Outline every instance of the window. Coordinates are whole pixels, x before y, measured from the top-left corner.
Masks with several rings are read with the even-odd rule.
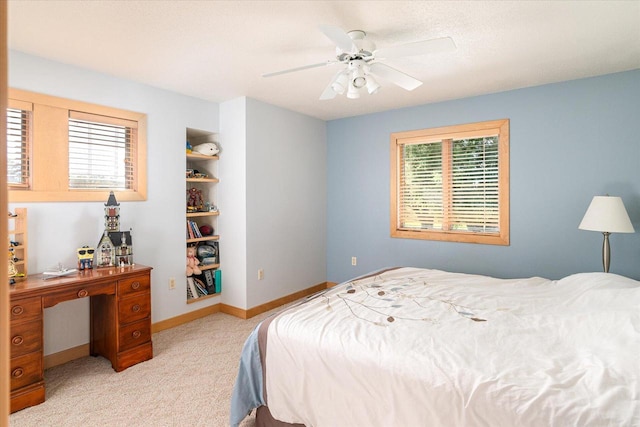
[[[139,113],[18,90],[10,89],[8,118],[15,116],[16,125],[8,127],[8,140],[14,139],[15,143],[8,143],[9,202],[54,201],[104,201],[113,190],[119,200],[146,200],[146,115]],[[13,103],[31,106],[30,110],[13,110]],[[22,148],[18,148],[18,132],[22,133]],[[23,128],[19,132],[17,126],[19,113]],[[17,182],[20,173],[23,181]]]
[[[32,106],[30,103],[14,101],[10,103],[7,109],[7,182],[9,187],[18,188],[28,188],[30,179],[29,166],[29,156],[31,121]]]
[[[134,158],[137,123],[98,116],[71,111],[69,121],[69,188],[74,189],[96,189],[127,190],[135,188],[135,172],[132,159]]]
[[[505,245],[509,245],[509,120],[501,120],[421,130],[395,133],[391,135],[391,237]]]

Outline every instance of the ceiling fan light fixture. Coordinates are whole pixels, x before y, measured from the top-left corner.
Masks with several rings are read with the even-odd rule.
[[[365,86],[367,82],[366,78],[363,76],[354,76],[353,81],[353,85],[358,89],[359,89]]]
[[[352,80],[347,92],[347,97],[350,99],[356,99],[360,98],[359,88],[355,87]]]
[[[349,69],[351,73],[351,84],[355,86],[357,90],[358,89],[363,88],[367,84],[367,80],[365,76],[365,72],[366,62],[360,59],[349,61]]]
[[[344,94],[345,90],[346,90],[349,83],[349,79],[348,74],[344,72],[339,74],[338,75],[333,82],[331,87],[336,93],[340,94]]]
[[[376,94],[381,87],[371,75],[375,76],[408,91],[413,90],[420,86],[423,82],[380,61],[386,59],[407,57],[456,50],[456,45],[450,37],[444,37],[413,42],[377,49],[374,42],[366,38],[367,34],[361,30],[355,30],[346,32],[340,28],[329,25],[321,25],[319,29],[336,47],[336,58],[328,61],[312,64],[271,73],[263,74],[263,77],[270,77],[292,72],[334,64],[341,64],[347,67],[337,72],[321,94],[319,100],[325,100],[332,99],[347,92],[347,97],[353,99],[359,98],[361,90],[366,87],[369,94]]]
[[[380,87],[380,86],[374,78],[370,75],[368,75],[366,79],[366,85],[368,93],[372,95],[377,93],[379,91]]]

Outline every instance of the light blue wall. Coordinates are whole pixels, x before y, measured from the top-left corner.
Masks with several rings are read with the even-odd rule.
[[[633,234],[615,234],[611,236],[612,254],[611,272],[640,279],[640,69],[628,72],[536,87],[331,121],[327,125],[328,161],[327,275],[329,281],[339,282],[369,271],[387,266],[412,266],[506,277],[542,276],[554,279],[577,272],[601,270],[601,233],[578,230],[578,226],[593,196],[607,194],[621,196],[637,232]],[[389,177],[390,136],[392,132],[482,121],[510,118],[510,184],[511,246],[501,246],[395,239],[389,236]],[[351,266],[351,256],[357,256],[358,266]]]

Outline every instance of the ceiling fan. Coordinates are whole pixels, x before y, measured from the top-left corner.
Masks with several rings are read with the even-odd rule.
[[[404,89],[410,91],[420,86],[423,82],[383,63],[379,60],[450,51],[455,50],[456,46],[451,37],[446,37],[426,40],[377,49],[374,43],[366,38],[366,33],[361,30],[354,30],[347,32],[337,27],[327,25],[323,25],[318,28],[336,45],[336,59],[275,72],[263,74],[264,78],[334,64],[344,64],[346,67],[339,71],[335,75],[320,96],[320,100],[332,99],[339,94],[347,93],[347,97],[351,99],[359,98],[361,90],[365,88],[370,95],[379,92],[380,86],[375,78],[380,78]]]

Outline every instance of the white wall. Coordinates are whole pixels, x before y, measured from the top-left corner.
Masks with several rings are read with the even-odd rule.
[[[326,122],[248,98],[247,103],[247,261],[247,307],[253,307],[326,281]],[[258,280],[258,269],[264,270],[264,280]]]
[[[326,281],[326,125],[323,121],[248,98],[240,98],[220,104],[221,143],[219,203],[221,211],[219,220],[221,256],[223,276],[223,302],[236,307],[248,309]],[[264,280],[258,280],[258,269],[264,270]]]
[[[238,98],[220,104],[220,120],[221,132],[219,138],[221,149],[218,169],[220,182],[218,186],[218,204],[220,211],[218,222],[220,238],[220,258],[222,274],[222,301],[226,304],[240,308],[246,308],[247,293],[246,284],[246,253],[247,249],[246,226],[247,207],[246,198],[246,98]]]
[[[11,87],[146,113],[148,117],[148,200],[141,202],[121,202],[121,229],[133,228],[134,262],[152,266],[152,321],[156,322],[219,302],[219,297],[192,304],[186,305],[184,238],[185,185],[184,174],[185,133],[187,127],[219,133],[219,108],[218,104],[178,94],[87,70],[50,61],[18,52],[9,52],[9,86]],[[76,247],[97,244],[103,229],[104,202],[77,203],[28,203],[9,207],[28,207],[29,241],[28,265],[30,273],[41,272],[61,262],[69,267],[76,264]],[[50,354],[89,342],[88,299],[62,303],[45,311],[45,354]],[[175,290],[169,290],[168,279],[175,276],[178,285]]]
[[[326,122],[246,98],[240,98],[218,104],[13,51],[9,59],[9,86],[15,88],[146,113],[148,117],[147,141],[148,161],[148,199],[141,202],[121,202],[121,228],[133,230],[134,258],[136,263],[152,266],[152,322],[157,322],[221,302],[243,309],[248,309],[326,281]],[[221,148],[218,172],[220,180],[217,191],[220,214],[218,225],[223,281],[223,296],[186,305],[184,237],[185,185],[184,179],[186,127],[217,133]],[[29,237],[29,273],[41,272],[60,263],[74,267],[77,247],[97,244],[103,230],[104,202],[76,203],[23,203],[9,207],[28,207]],[[87,299],[62,303],[45,311],[45,354],[50,354],[87,343],[89,339],[89,307]],[[264,268],[265,280],[257,281],[257,268]],[[172,277],[176,278],[177,288],[169,291],[168,281]]]

